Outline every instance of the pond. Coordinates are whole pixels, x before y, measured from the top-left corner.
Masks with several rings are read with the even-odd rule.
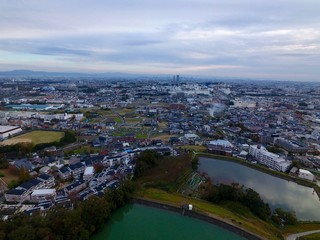
[[[196,239],[207,240],[222,240],[226,239],[231,240],[240,240],[244,238],[217,226],[211,224],[194,218],[187,217],[177,213],[138,204],[130,204],[118,210],[113,214],[111,219],[102,230],[91,238],[93,240],[105,240],[103,239],[114,240],[122,239],[131,240],[162,240],[164,239],[169,240],[192,240]]]
[[[230,184],[234,182],[241,184],[258,192],[263,199],[268,203],[272,209],[280,207],[286,210],[295,211],[299,220],[320,220],[320,202],[317,195],[312,188],[306,187],[293,182],[278,178],[248,167],[231,161],[220,160],[204,157],[199,157],[199,171],[207,173],[214,183],[225,183]]]

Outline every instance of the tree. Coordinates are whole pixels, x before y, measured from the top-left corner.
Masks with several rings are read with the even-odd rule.
[[[17,226],[17,228],[11,232],[8,236],[8,239],[11,240],[22,240],[20,239],[29,240],[33,240],[37,239],[34,229],[29,225],[20,225],[22,226]]]
[[[280,208],[276,208],[271,218],[273,222],[277,224],[278,225],[293,225],[297,224],[298,221],[296,216],[295,212],[286,211]]]
[[[192,168],[194,171],[198,169],[199,162],[199,158],[196,156],[194,156],[191,161]]]
[[[92,233],[97,231],[98,229],[102,227],[105,222],[110,216],[111,209],[107,202],[104,198],[100,198],[96,196],[91,196],[93,197],[90,197],[89,201],[85,201],[81,203],[80,207],[81,211],[81,219],[83,219],[84,227],[84,228],[88,230]]]
[[[268,146],[267,149],[268,151],[276,154],[279,153],[283,152],[281,149],[275,146]]]
[[[145,151],[140,153],[136,160],[136,166],[134,176],[136,178],[142,176],[145,171],[155,166],[156,166],[158,161],[164,157],[156,151],[148,150],[147,150]]]
[[[292,163],[292,167],[295,167],[299,169],[301,168],[301,163],[297,160],[293,160]]]
[[[10,165],[9,167],[9,171],[12,175],[19,176],[19,171],[17,167],[13,165]]]
[[[21,167],[19,171],[19,182],[24,182],[30,180],[32,178],[28,170],[23,167]]]
[[[252,189],[251,188],[247,188],[249,189],[246,189],[244,197],[241,200],[242,203],[246,206],[256,215],[263,220],[265,220],[271,215],[271,211],[268,204],[264,203],[265,202],[261,199],[259,194]]]
[[[9,167],[9,163],[6,159],[2,158],[2,160],[0,157],[0,169],[7,169]]]
[[[93,166],[96,173],[101,173],[104,168],[103,164],[101,163],[95,163]]]
[[[20,185],[20,182],[16,180],[14,180],[10,181],[10,183],[8,184],[8,188],[11,188],[9,189],[14,188]]]

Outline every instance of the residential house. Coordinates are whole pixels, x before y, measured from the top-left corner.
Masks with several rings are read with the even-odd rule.
[[[74,182],[66,187],[65,188],[65,192],[69,195],[73,193],[75,193],[79,192],[85,188],[86,188],[86,182],[83,180],[78,180]]]
[[[8,190],[5,194],[5,198],[7,202],[22,202],[26,200],[28,200],[29,196],[28,191],[24,189],[20,189],[15,188]]]
[[[79,162],[74,164],[69,165],[69,169],[71,170],[72,177],[75,178],[79,178],[81,174],[83,174],[85,170],[85,167],[83,163]]]
[[[45,188],[51,188],[55,186],[55,178],[51,175],[46,174],[42,174],[40,175],[36,178],[40,180],[45,184]]]
[[[30,200],[34,202],[38,202],[42,200],[54,199],[56,196],[56,190],[54,189],[36,189],[38,190],[34,190],[31,195]]]
[[[58,170],[58,174],[61,179],[64,180],[70,179],[72,175],[72,173],[70,169],[67,167],[65,166],[63,167]]]
[[[225,140],[224,140],[218,139],[220,140],[210,141],[207,144],[208,153],[209,152],[216,154],[231,156],[232,154],[233,146],[229,141]]]

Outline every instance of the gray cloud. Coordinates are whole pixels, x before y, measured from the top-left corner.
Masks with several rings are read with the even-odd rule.
[[[0,1],[0,70],[7,70],[25,66],[35,69],[39,68],[51,70],[60,69],[90,71],[131,71],[155,73],[168,71],[170,73],[178,70],[181,75],[185,73],[228,76],[304,80],[319,80],[320,44],[320,1],[304,0],[259,1],[249,0],[235,1],[201,0],[173,1],[165,0],[155,1],[151,0],[121,1],[77,0],[61,1],[38,0],[20,1]]]

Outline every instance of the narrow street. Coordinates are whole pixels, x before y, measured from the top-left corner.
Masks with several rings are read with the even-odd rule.
[[[286,240],[295,240],[299,237],[312,234],[315,233],[320,233],[320,230],[315,230],[311,231],[303,232],[299,233],[290,235],[286,237]]]

